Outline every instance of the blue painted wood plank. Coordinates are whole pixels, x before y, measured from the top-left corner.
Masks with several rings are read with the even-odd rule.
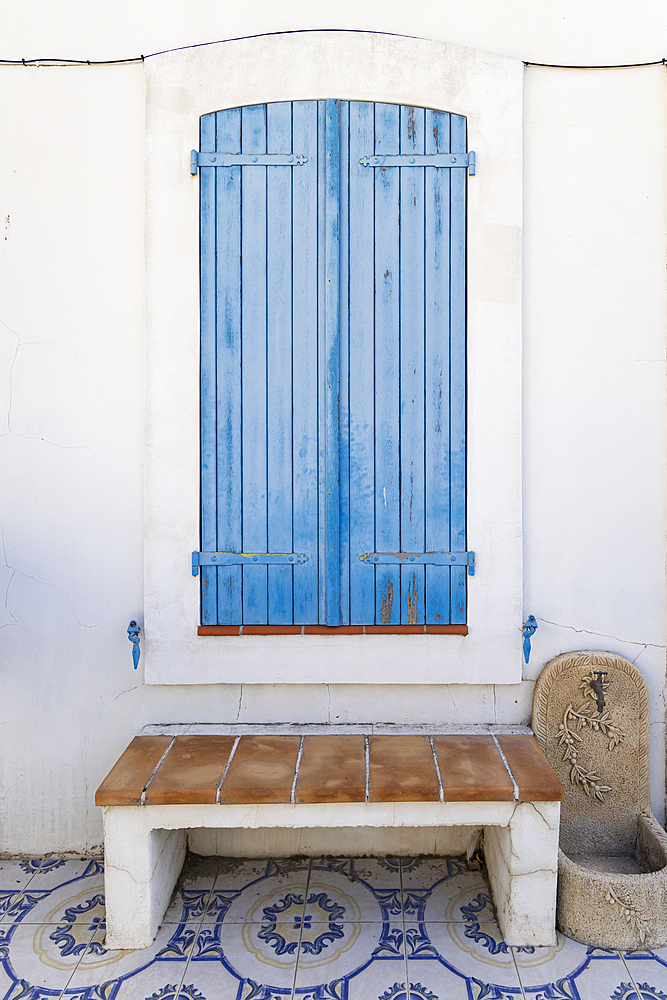
[[[217,547],[216,387],[216,265],[215,198],[216,172],[214,168],[202,168],[200,172],[200,301],[201,347],[200,389],[201,425],[201,549],[216,551]],[[201,612],[203,624],[217,623],[217,569],[205,567],[201,574]],[[215,148],[215,113],[202,116],[200,123],[200,148],[204,150]]]
[[[350,462],[349,451],[349,256],[348,247],[349,225],[349,123],[350,111],[349,102],[340,101],[340,251],[339,298],[340,302],[339,437],[339,458],[340,478],[339,482],[340,580],[340,604],[341,624],[346,625],[350,623],[350,514],[349,491]]]
[[[428,167],[426,171],[426,487],[426,551],[447,550],[450,536],[449,443],[449,333],[450,297],[449,220],[450,208],[450,169]],[[450,622],[450,569],[438,566],[426,566],[426,623],[441,624]],[[450,152],[450,115],[440,112],[426,111],[426,153]]]
[[[242,301],[243,371],[242,394],[243,429],[243,462],[242,479],[243,501],[243,548],[245,552],[267,552],[267,405],[266,392],[267,370],[266,287],[266,166],[242,166]],[[244,624],[265,624],[267,620],[267,566],[243,566],[243,610]],[[242,153],[266,152],[266,105],[242,108]]]
[[[268,440],[267,467],[268,493],[267,500],[268,552],[293,552],[292,521],[292,204],[291,200],[293,167],[287,166],[271,166],[266,169],[267,181],[267,430]],[[287,565],[268,567],[268,624],[291,624],[293,620],[292,585],[293,567]],[[292,109],[290,103],[272,103],[267,105],[267,153],[292,153]]]
[[[340,625],[340,567],[339,556],[340,536],[339,513],[339,379],[340,357],[339,246],[340,155],[339,104],[338,100],[327,100],[325,104],[324,195],[323,211],[325,220],[324,247],[324,355],[325,485],[325,560],[326,564],[325,597],[326,624],[331,626]]]
[[[425,345],[424,200],[425,168],[400,169],[401,302],[400,307],[400,504],[401,520],[400,547],[402,551],[425,552],[425,460],[424,357]],[[425,620],[425,567],[405,567],[401,568],[401,624],[423,624]],[[400,128],[401,154],[424,154],[425,112],[422,108],[402,107]]]
[[[450,180],[451,201],[450,230],[450,268],[451,290],[450,321],[450,483],[451,505],[450,550],[461,551],[466,549],[466,519],[465,496],[466,474],[466,303],[465,299],[466,277],[466,240],[465,236],[467,179],[465,170],[452,170]],[[451,623],[459,624],[466,622],[466,597],[467,577],[465,567],[451,567],[450,572]],[[466,119],[460,116],[451,115],[451,152],[467,152]]]
[[[309,562],[294,568],[294,624],[315,624],[319,622],[318,608],[319,582],[318,564],[319,554],[318,525],[318,278],[317,264],[318,219],[318,109],[316,101],[293,103],[293,151],[308,156],[308,162],[292,171],[293,231],[292,239],[293,381],[293,517],[294,551],[309,553]]]
[[[375,550],[375,498],[374,415],[375,384],[374,365],[374,171],[359,164],[360,157],[374,153],[375,135],[374,107],[373,103],[349,102],[349,237],[349,396],[350,620],[351,624],[373,624],[375,620],[375,568],[358,560],[361,554]]]
[[[376,476],[375,497],[375,552],[400,552],[399,440],[400,436],[399,380],[400,366],[399,323],[400,309],[399,212],[400,168],[374,169],[375,179],[375,465]],[[400,624],[400,567],[383,565],[375,568],[376,577],[375,616],[376,624]],[[375,105],[375,154],[394,154],[399,152],[400,136],[400,110],[397,105]]]
[[[241,293],[240,250],[241,170],[239,166],[216,171],[216,267],[217,441],[217,538],[216,551],[242,552],[241,491]],[[239,565],[217,569],[217,624],[242,624],[242,570]],[[216,116],[216,138],[209,148],[231,152],[240,152],[241,111],[237,108],[219,112]]]

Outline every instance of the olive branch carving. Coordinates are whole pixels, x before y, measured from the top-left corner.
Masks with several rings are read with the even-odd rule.
[[[621,908],[621,914],[631,926],[638,934],[642,945],[646,939],[649,928],[647,924],[642,918],[640,909],[636,906],[622,901],[611,888],[606,894],[606,901]]]
[[[608,750],[612,751],[622,743],[625,738],[625,733],[612,723],[609,711],[605,709],[602,713],[598,713],[595,694],[591,686],[593,676],[592,672],[583,677],[579,687],[585,699],[576,710],[571,702],[565,710],[562,722],[559,726],[558,745],[565,748],[564,761],[571,761],[570,779],[573,784],[579,784],[587,795],[593,794],[599,801],[604,802],[604,793],[611,791],[612,787],[602,784],[602,780],[593,768],[586,770],[578,761],[578,744],[582,744],[582,738],[579,734],[582,729],[588,727],[603,734],[608,741]]]

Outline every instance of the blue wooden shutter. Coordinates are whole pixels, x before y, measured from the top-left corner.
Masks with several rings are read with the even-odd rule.
[[[307,552],[306,564],[202,566],[202,623],[207,624],[441,624],[465,622],[466,566],[362,564],[363,553],[465,551],[465,170],[422,166],[363,167],[364,155],[466,152],[465,118],[423,109],[334,100],[263,105],[208,114],[201,123],[201,149],[247,154],[286,153],[308,157],[302,166],[249,165],[201,168],[202,460],[202,550],[254,553]]]
[[[349,622],[368,624],[441,624],[465,622],[466,566],[366,564],[359,561],[360,553],[465,551],[465,170],[425,166],[368,167],[359,162],[364,156],[466,152],[466,123],[463,117],[417,108],[350,101],[346,132],[349,137],[348,282],[349,380],[347,402],[349,455],[346,515],[349,519]]]
[[[201,285],[202,551],[274,553],[308,552],[310,560],[302,565],[240,565],[202,568],[202,623],[207,624],[287,624],[318,621],[319,492],[318,419],[318,102],[300,102],[243,107],[206,115],[201,119],[201,150],[235,153],[294,153],[308,157],[304,165],[247,165],[201,168]]]

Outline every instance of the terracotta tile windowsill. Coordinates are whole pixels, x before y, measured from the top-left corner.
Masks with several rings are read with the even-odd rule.
[[[318,625],[253,625],[237,626],[199,625],[197,631],[198,636],[292,635],[377,634],[443,634],[468,635],[468,625],[359,625],[331,627]]]

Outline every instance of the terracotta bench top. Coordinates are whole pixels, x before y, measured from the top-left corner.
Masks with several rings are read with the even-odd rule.
[[[134,805],[387,802],[441,801],[450,802],[485,801],[562,801],[564,789],[532,735],[346,735],[219,735],[139,736],[134,738],[97,790],[95,802],[100,806]]]

